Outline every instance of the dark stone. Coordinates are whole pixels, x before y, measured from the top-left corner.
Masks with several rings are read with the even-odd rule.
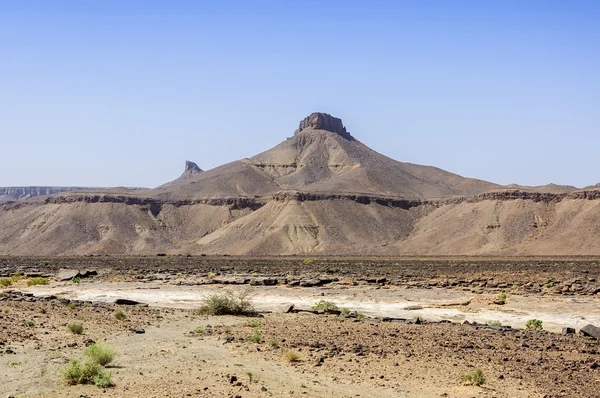
[[[122,298],[121,298],[114,300],[114,304],[123,305],[137,305],[146,306],[148,305],[134,300]]]
[[[72,279],[77,277],[81,277],[79,270],[67,269],[65,269],[61,268],[57,274],[55,278],[58,281],[63,281],[72,280]]]
[[[95,270],[89,269],[80,273],[80,276],[81,278],[85,278],[98,275],[98,272]]]
[[[352,138],[343,125],[342,120],[325,113],[315,112],[305,118],[299,123],[299,127],[294,133],[294,135],[298,134],[307,129],[323,130],[336,133],[348,139]]]
[[[590,324],[589,324],[582,328],[581,327],[580,333],[584,336],[594,337],[595,339],[600,340],[600,328]]]
[[[563,327],[562,330],[562,334],[565,335],[569,334],[573,334],[575,333],[575,329],[570,327]]]

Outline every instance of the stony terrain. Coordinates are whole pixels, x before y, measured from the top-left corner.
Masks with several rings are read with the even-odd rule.
[[[82,288],[109,280],[163,281],[170,284],[207,283],[211,285],[297,283],[296,287],[350,283],[360,286],[457,289],[482,290],[486,294],[509,290],[527,297],[550,296],[597,297],[598,258],[527,259],[512,260],[465,258],[378,259],[370,258],[256,258],[155,256],[147,257],[1,258],[0,276],[26,273],[0,293],[0,395],[57,397],[135,397],[139,396],[260,397],[278,396],[341,397],[596,397],[600,381],[600,343],[594,337],[475,324],[434,323],[418,320],[402,321],[364,318],[352,312],[345,315],[306,312],[268,313],[256,317],[198,316],[191,310],[75,301],[56,296],[35,297],[32,293],[23,294],[30,276],[46,275],[54,286],[67,283],[75,290],[78,284],[66,278],[80,278]],[[113,375],[114,387],[68,386],[61,382],[60,371],[71,357],[80,357],[84,347],[94,341],[114,345],[119,355],[109,370]],[[481,368],[487,381],[479,387],[462,381],[462,376]],[[81,322],[86,326],[82,335],[69,333],[68,323]],[[289,349],[298,352],[298,361],[289,363],[284,357]],[[555,289],[537,285],[549,280],[570,289]],[[119,309],[127,315],[125,319],[114,318]],[[247,340],[258,333],[257,342]],[[571,289],[577,283],[585,288]]]
[[[160,255],[156,256],[92,256],[70,257],[0,257],[0,278],[16,272],[32,276],[53,276],[62,268],[82,271],[91,270],[118,273],[119,277],[143,281],[177,279],[182,276],[196,284],[261,284],[268,285],[287,284],[305,287],[324,285],[343,278],[352,283],[376,286],[396,286],[406,288],[430,288],[467,289],[474,292],[539,293],[554,295],[579,295],[596,296],[600,294],[600,257],[516,257],[512,258],[488,257],[422,257],[418,258],[354,257],[248,257],[222,256],[180,256]],[[206,277],[210,273],[215,273],[213,278]]]

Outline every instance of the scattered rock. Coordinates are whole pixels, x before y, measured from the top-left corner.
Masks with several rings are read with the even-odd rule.
[[[575,333],[575,329],[570,327],[563,327],[562,330],[562,334],[564,335],[573,334]]]

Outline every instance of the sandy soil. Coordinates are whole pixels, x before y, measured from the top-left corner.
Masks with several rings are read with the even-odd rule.
[[[221,258],[222,265],[193,268],[195,259],[144,259],[150,263],[149,272],[139,272],[129,259],[91,259],[101,272],[78,283],[51,280],[50,285],[27,287],[24,279],[0,292],[0,396],[93,397],[356,397],[598,397],[600,389],[600,341],[582,336],[460,324],[464,320],[499,320],[519,327],[527,317],[539,317],[550,330],[594,322],[600,317],[597,285],[598,265],[592,260],[582,260],[581,267],[567,265],[571,260],[549,260],[535,266],[519,263],[510,266],[494,262],[452,265],[445,269],[409,263],[394,266],[391,259],[382,266],[360,259],[353,274],[344,273],[353,263],[344,258],[316,264],[308,272],[301,260],[280,269],[280,260],[269,260],[254,266],[247,260]],[[193,311],[207,294],[245,288],[231,283],[232,278],[251,282],[266,278],[286,280],[273,286],[260,285],[254,298],[257,309],[274,311],[261,317],[199,317]],[[113,345],[119,354],[108,369],[116,386],[103,389],[93,386],[66,386],[60,377],[60,370],[72,358],[81,358],[85,346],[95,341]],[[457,323],[414,324],[309,313],[280,313],[290,302],[306,308],[322,298],[372,316],[420,316],[430,321],[449,319]],[[75,265],[77,258],[46,265],[40,260],[15,259],[19,266],[5,262],[0,275],[16,272],[52,276],[63,264]],[[479,367],[486,375],[486,383],[479,387],[462,383],[461,376]],[[110,303],[119,296],[151,303],[149,307],[115,305]],[[321,286],[301,287],[289,281],[322,279],[325,274],[332,282]],[[67,324],[78,321],[86,325],[83,335],[71,334]],[[493,298],[500,290],[508,293],[507,305],[492,304]],[[286,350],[296,350],[301,359],[291,364],[283,358]],[[247,340],[256,329],[261,333],[259,344]],[[118,309],[126,313],[126,320],[117,320],[114,315]],[[205,275],[211,269],[217,271],[212,279]],[[540,285],[551,279],[551,288]],[[86,258],[78,258],[87,269]]]
[[[117,306],[89,304],[77,306],[44,302],[4,301],[1,305],[0,363],[1,393],[17,396],[72,397],[86,396],[125,397],[183,397],[188,396],[211,397],[297,396],[366,397],[493,397],[596,396],[600,374],[593,364],[600,362],[598,343],[578,336],[563,336],[542,332],[510,331],[505,332],[454,324],[414,325],[342,318],[330,315],[294,314],[267,314],[264,318],[198,317],[188,310],[130,307],[120,307],[127,315],[126,321],[118,321],[113,317]],[[59,368],[65,365],[70,357],[78,357],[90,340],[103,341],[115,347],[119,354],[110,370],[116,387],[102,389],[92,386],[66,386],[60,381]],[[488,378],[482,387],[464,385],[459,377],[479,366]],[[77,320],[83,322],[86,328],[83,335],[70,334],[66,324]],[[301,361],[291,364],[282,359],[287,349],[299,350]],[[246,341],[256,328],[263,336],[258,344]],[[23,323],[28,320],[35,322],[32,328]],[[42,306],[47,309],[45,315],[38,312]],[[193,333],[198,328],[203,328],[202,333]]]

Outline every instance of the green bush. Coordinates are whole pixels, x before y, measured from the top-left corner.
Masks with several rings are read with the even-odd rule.
[[[112,387],[114,385],[111,379],[111,374],[106,372],[102,372],[94,376],[94,384],[99,387],[102,388]]]
[[[0,278],[0,286],[3,287],[10,287],[8,286],[12,285],[12,280],[9,278]]]
[[[507,296],[505,293],[499,293],[496,298],[495,303],[502,305],[506,304]]]
[[[526,327],[527,329],[536,330],[540,331],[543,330],[542,321],[537,319],[531,319],[533,320],[528,320],[526,323]]]
[[[121,321],[126,319],[126,314],[122,312],[124,311],[119,310],[115,312],[114,316],[117,320]]]
[[[68,327],[71,332],[71,333],[81,335],[79,334],[83,334],[84,329],[84,325],[81,323],[77,322],[73,322],[73,323],[68,324]]]
[[[257,314],[250,299],[250,291],[247,289],[241,292],[235,293],[225,292],[227,293],[215,294],[204,298],[202,306],[195,311],[199,315],[244,315],[249,316]]]
[[[259,329],[254,329],[253,333],[247,339],[248,341],[256,343],[260,343],[262,339],[262,334]]]
[[[472,372],[470,372],[462,376],[462,381],[471,384],[478,386],[483,385],[486,381],[485,375],[481,369],[477,368]]]
[[[49,283],[49,282],[47,278],[39,277],[35,277],[28,280],[27,283],[28,286],[41,285],[48,285]]]
[[[41,314],[45,314],[47,313],[47,309],[45,307],[41,307],[40,306],[39,311]]]
[[[113,385],[110,374],[106,372],[102,366],[92,361],[87,360],[82,363],[76,359],[71,359],[69,365],[61,369],[60,370],[60,374],[64,382],[69,385],[84,384],[94,384],[100,387],[109,387]]]
[[[337,305],[332,302],[323,300],[321,300],[311,308],[315,311],[323,311],[327,312],[330,311],[339,311],[339,309]]]
[[[102,366],[105,366],[112,362],[117,352],[111,347],[107,345],[100,343],[95,343],[90,345],[85,349],[84,354],[91,362],[98,364]]]
[[[489,324],[491,326],[502,326],[502,325],[501,321],[497,320],[492,320],[494,321],[490,321]]]
[[[303,262],[304,265],[312,265],[314,261],[315,260],[309,259],[304,259]]]
[[[25,322],[24,320],[24,325],[28,327],[34,327],[35,325],[35,323],[31,320],[26,320]]]

